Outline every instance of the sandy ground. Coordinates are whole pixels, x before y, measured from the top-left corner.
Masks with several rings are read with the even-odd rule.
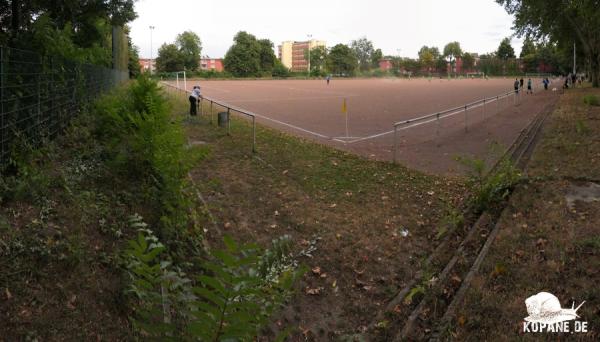
[[[477,79],[449,80],[445,79],[334,79],[328,86],[324,80],[226,80],[219,81],[187,80],[187,88],[191,89],[193,85],[201,85],[203,96],[260,114],[257,122],[368,157],[383,160],[393,160],[393,123],[461,106],[485,98],[493,98],[486,106],[469,109],[466,116],[462,113],[440,121],[401,131],[398,135],[397,159],[408,166],[429,173],[450,175],[462,173],[460,166],[455,160],[457,156],[466,155],[482,158],[489,158],[489,148],[492,143],[498,143],[504,146],[509,146],[536,114],[547,106],[552,106],[558,97],[557,93],[542,90],[540,80],[534,80],[535,95],[523,94],[515,100],[512,96],[495,101],[495,96],[511,91],[513,79],[496,78],[487,80]],[[346,138],[346,121],[341,107],[345,98],[348,111],[348,138]]]

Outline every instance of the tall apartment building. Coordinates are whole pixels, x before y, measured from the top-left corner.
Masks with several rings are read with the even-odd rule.
[[[308,71],[308,63],[304,53],[307,49],[312,49],[319,46],[326,46],[325,41],[321,41],[312,39],[314,40],[300,42],[292,41],[284,41],[282,44],[278,46],[279,58],[282,64],[293,71]]]

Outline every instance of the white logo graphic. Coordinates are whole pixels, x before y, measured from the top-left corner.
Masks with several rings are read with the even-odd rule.
[[[575,320],[581,317],[577,314],[577,310],[586,302],[582,302],[576,309],[573,302],[572,308],[562,308],[557,297],[550,293],[546,292],[541,292],[526,299],[525,302],[529,316],[524,318],[524,332],[587,332],[587,322],[575,321],[574,330],[570,330],[568,321]]]

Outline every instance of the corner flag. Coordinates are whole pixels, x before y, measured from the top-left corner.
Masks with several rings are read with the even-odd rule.
[[[346,100],[345,98],[343,99],[342,110],[341,108],[342,113],[348,114],[347,113],[347,107]]]

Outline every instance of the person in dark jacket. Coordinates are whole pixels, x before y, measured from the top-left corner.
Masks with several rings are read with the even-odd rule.
[[[194,86],[192,91],[191,92],[189,97],[190,105],[190,115],[192,116],[196,116],[197,114],[197,104],[201,96],[200,86]]]

